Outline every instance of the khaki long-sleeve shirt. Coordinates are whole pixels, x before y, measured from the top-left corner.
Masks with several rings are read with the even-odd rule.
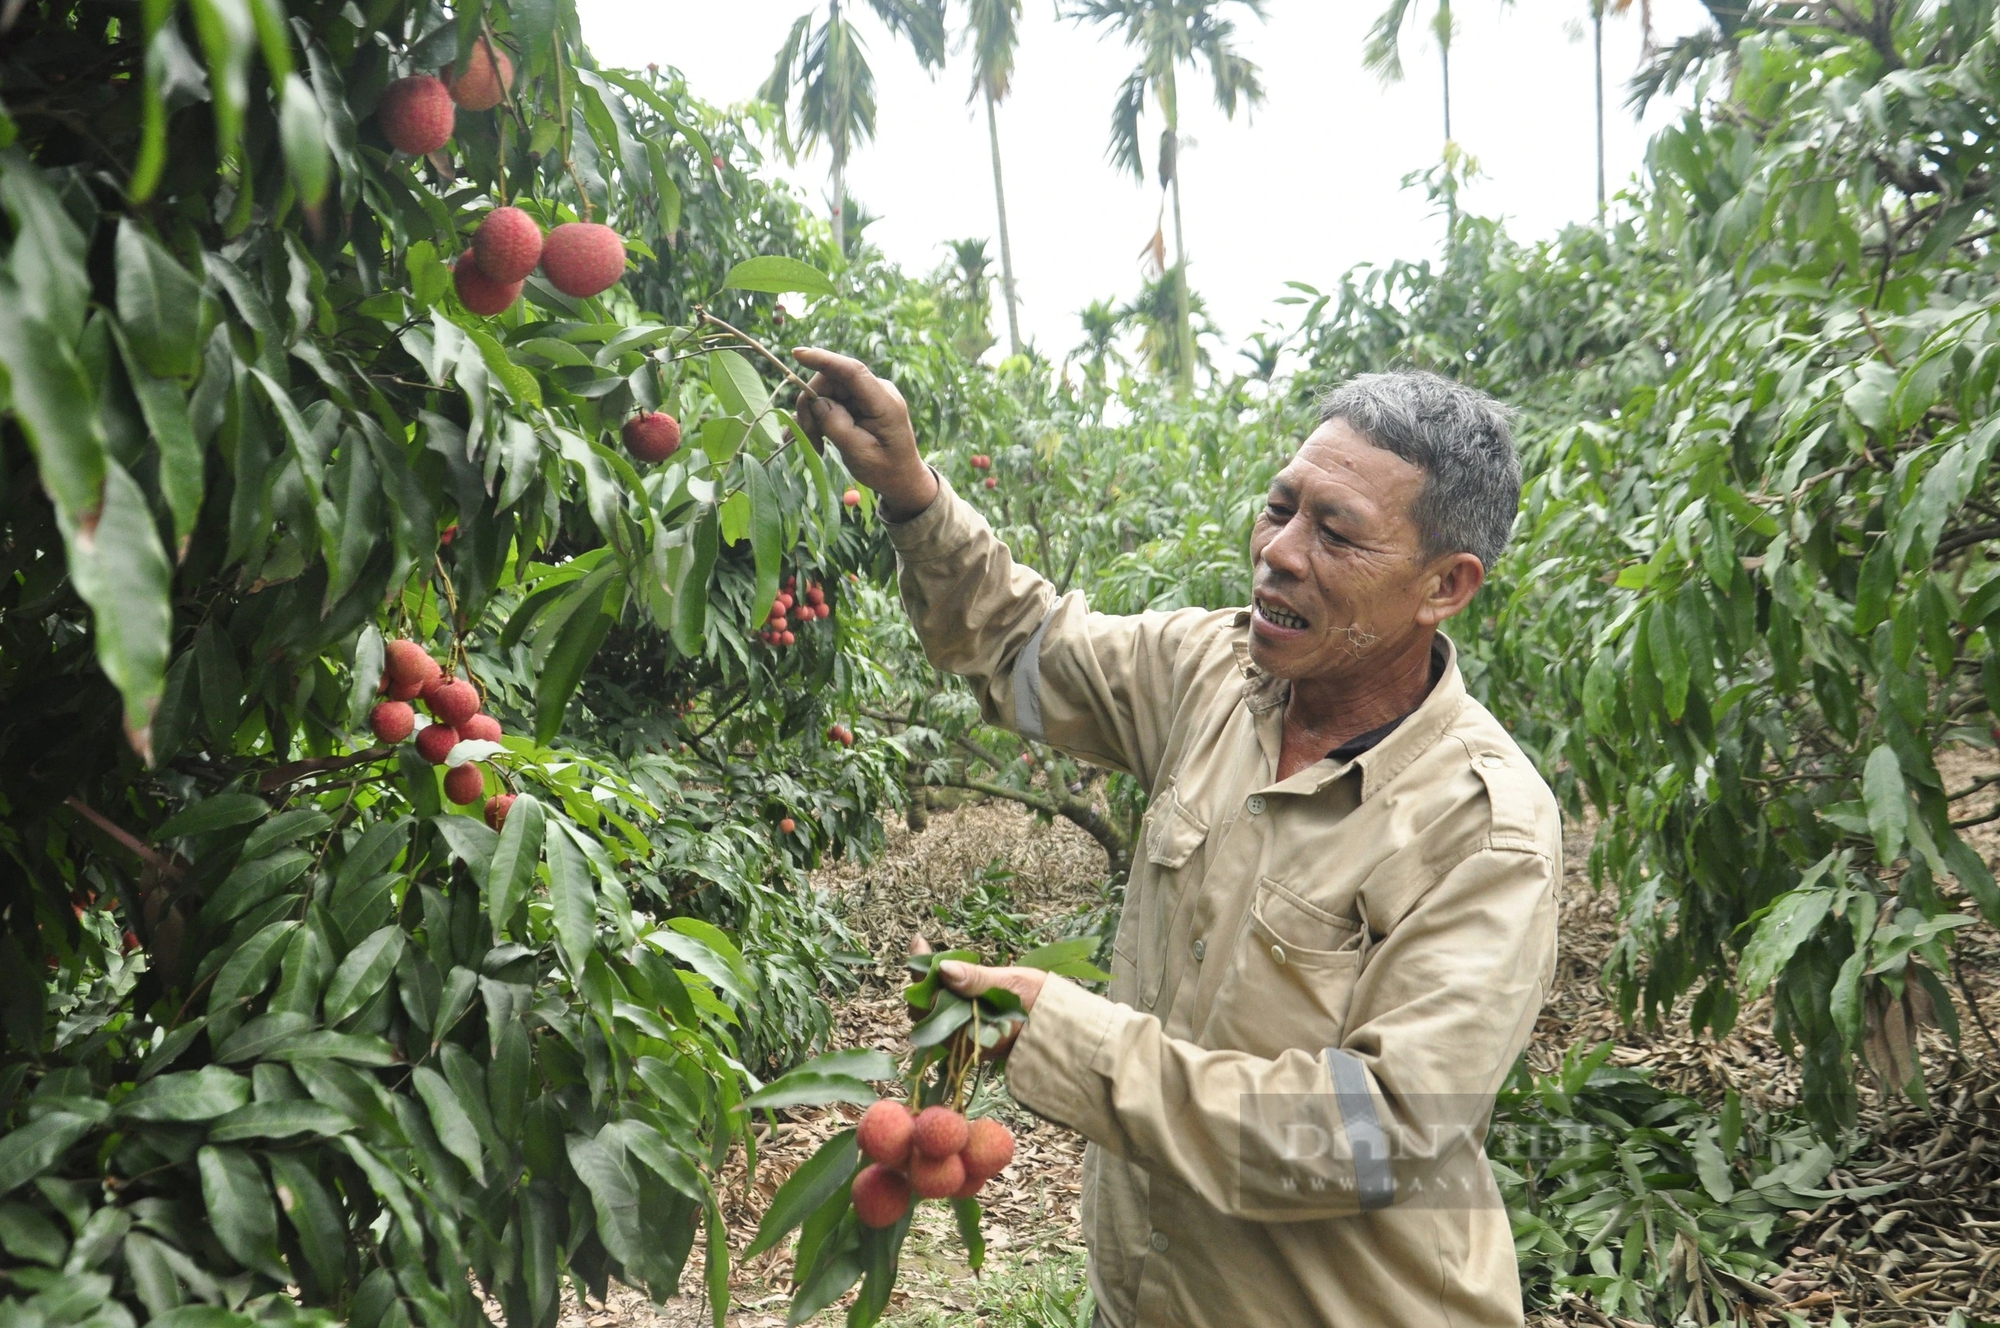
[[[1246,612],[1188,610],[1121,617],[1096,614],[1014,560],[977,512],[946,488],[925,513],[892,527],[905,603],[934,664],[973,680],[987,720],[1140,779],[1151,793],[1116,941],[1109,999],[1058,978],[1049,979],[1010,1058],[1009,1088],[1023,1105],[1087,1137],[1083,1210],[1092,1285],[1111,1328],[1521,1324],[1523,1315],[1511,1232],[1482,1148],[1493,1096],[1526,1043],[1553,974],[1561,842],[1558,806],[1543,780],[1489,712],[1467,695],[1450,648],[1428,699],[1377,746],[1349,762],[1328,759],[1276,781],[1286,685],[1250,663]]]

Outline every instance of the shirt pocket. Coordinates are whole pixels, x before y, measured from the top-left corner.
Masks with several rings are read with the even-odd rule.
[[[1137,907],[1137,925],[1131,948],[1141,1002],[1148,1009],[1158,1000],[1165,973],[1171,933],[1186,878],[1196,870],[1196,857],[1208,837],[1208,825],[1182,803],[1177,789],[1170,787],[1149,811],[1142,839],[1145,861],[1137,894],[1132,901]]]
[[[1239,934],[1230,969],[1219,984],[1202,1041],[1209,1047],[1237,1049],[1268,1059],[1294,1048],[1318,1052],[1341,1043],[1353,990],[1368,953],[1368,932],[1354,919],[1341,917],[1310,903],[1268,876],[1260,880]]]

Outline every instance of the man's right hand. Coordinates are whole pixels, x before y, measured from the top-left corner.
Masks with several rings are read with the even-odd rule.
[[[863,362],[822,349],[798,348],[792,354],[814,373],[809,385],[811,396],[801,394],[796,415],[810,442],[816,447],[823,438],[834,442],[852,475],[877,493],[886,520],[905,521],[925,511],[938,495],[938,481],[918,452],[907,405],[894,384],[876,377]]]

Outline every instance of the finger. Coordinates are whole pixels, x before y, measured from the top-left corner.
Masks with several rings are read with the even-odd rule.
[[[796,348],[792,354],[817,372],[812,387],[815,392],[846,404],[857,416],[872,417],[892,408],[901,400],[888,383],[874,375],[866,364],[857,359],[816,348]]]
[[[798,347],[793,350],[793,357],[822,376],[838,380],[845,386],[853,386],[874,377],[867,365],[858,359],[815,347]]]
[[[933,948],[924,936],[920,933],[914,933],[910,942],[908,953],[913,956],[933,953]]]
[[[880,445],[874,434],[859,425],[847,406],[832,398],[823,398],[808,408],[808,414],[812,415],[821,434],[835,443],[844,454],[865,456],[870,449],[879,450]]]
[[[953,960],[942,963],[938,970],[944,985],[960,995],[976,996],[1000,984],[998,970]]]

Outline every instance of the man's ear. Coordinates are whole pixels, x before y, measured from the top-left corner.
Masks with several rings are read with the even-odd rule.
[[[1463,611],[1484,582],[1486,571],[1480,558],[1468,552],[1460,552],[1438,558],[1428,573],[1429,590],[1418,611],[1417,621],[1425,626],[1436,627]]]

